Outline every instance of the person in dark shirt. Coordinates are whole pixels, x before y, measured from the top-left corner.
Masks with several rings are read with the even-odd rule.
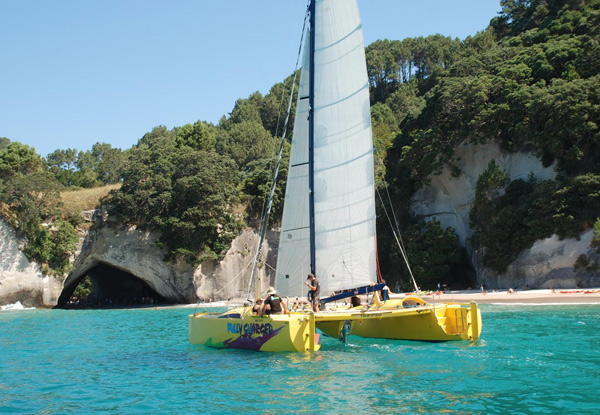
[[[277,294],[276,290],[271,286],[267,292],[267,297],[264,302],[263,314],[267,315],[272,314],[276,314],[287,313],[287,310],[285,304],[282,300]]]
[[[307,278],[311,282],[305,282],[305,286],[306,284],[312,292],[312,296],[309,296],[309,300],[313,303],[313,312],[319,312],[320,294],[320,285],[314,274],[310,273]]]

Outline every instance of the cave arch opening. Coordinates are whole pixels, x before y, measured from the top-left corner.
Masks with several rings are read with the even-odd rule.
[[[57,304],[57,308],[120,308],[150,306],[161,304],[167,304],[167,300],[141,279],[128,272],[100,262],[83,274],[69,285],[65,286]]]

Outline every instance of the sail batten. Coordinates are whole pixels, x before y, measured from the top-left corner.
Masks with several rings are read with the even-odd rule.
[[[311,94],[309,68],[314,67],[313,104],[313,174],[315,271],[320,282],[322,295],[328,295],[332,292],[376,283],[374,178],[368,78],[361,22],[355,0],[323,0],[315,2],[314,45],[314,63],[310,62],[311,37],[307,36],[304,53],[290,159],[290,166],[285,198],[277,266],[276,287],[284,295],[300,296],[306,294],[304,283],[311,266],[310,251],[310,202],[309,169],[302,167],[310,162],[309,143],[309,100],[301,99]]]

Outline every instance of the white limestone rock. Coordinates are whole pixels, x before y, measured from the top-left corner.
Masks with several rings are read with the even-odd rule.
[[[591,231],[582,234],[579,240],[566,239],[561,241],[556,234],[549,238],[535,242],[531,249],[523,251],[503,275],[481,266],[481,253],[475,252],[469,244],[472,231],[469,225],[469,213],[475,198],[475,187],[478,176],[485,170],[492,159],[505,171],[510,180],[522,179],[526,180],[531,172],[540,180],[551,180],[557,176],[553,167],[544,168],[539,160],[532,152],[524,151],[510,153],[504,152],[496,142],[482,145],[462,144],[456,152],[458,159],[455,165],[462,173],[457,177],[453,176],[450,168],[446,166],[440,175],[431,176],[431,185],[421,189],[415,193],[411,199],[411,211],[426,220],[437,219],[443,228],[453,227],[458,235],[460,244],[470,252],[479,283],[484,282],[488,288],[520,288],[528,286],[532,288],[567,287],[572,288],[578,286],[590,287],[600,285],[600,273],[574,269],[575,262],[581,254],[594,255],[590,247]]]
[[[450,167],[445,166],[441,174],[431,176],[431,182],[430,186],[418,190],[411,199],[411,210],[415,215],[429,219],[437,218],[443,228],[453,227],[457,233],[461,245],[468,247],[466,241],[472,234],[469,224],[469,213],[475,198],[475,189],[477,179],[482,172],[486,170],[490,161],[495,160],[497,165],[506,172],[510,180],[522,179],[526,180],[531,171],[540,180],[554,179],[556,175],[553,167],[544,168],[538,158],[532,153],[525,151],[514,153],[508,153],[502,150],[497,142],[480,145],[464,144],[457,149],[456,154],[458,161],[454,164],[462,173],[457,177],[453,176]]]
[[[63,285],[61,279],[44,275],[37,264],[30,262],[20,250],[18,240],[13,228],[0,219],[0,305],[13,304],[19,301],[26,307],[55,306]]]
[[[129,273],[143,281],[164,298],[175,303],[195,301],[193,285],[193,267],[185,263],[171,263],[163,261],[165,253],[156,245],[157,235],[151,232],[138,230],[134,227],[127,228],[106,223],[102,226],[93,227],[87,234],[73,264],[75,269],[66,279],[64,283],[65,288],[71,287],[98,264],[104,264]]]
[[[548,238],[536,241],[531,249],[521,252],[517,258],[507,269],[506,273],[500,274],[482,267],[476,267],[480,281],[484,281],[487,287],[491,289],[496,288],[506,289],[511,288],[521,289],[526,288],[558,288],[593,287],[600,286],[600,272],[575,268],[575,263],[581,255],[585,255],[598,261],[596,250],[590,246],[593,234],[593,230],[582,233],[578,240],[569,238],[560,240],[557,234]]]
[[[196,269],[194,277],[194,284],[196,288],[196,295],[198,299],[213,300],[246,299],[248,295],[249,281],[254,257],[259,239],[259,235],[252,229],[246,228],[237,238],[233,240],[230,248],[221,262],[207,261]],[[262,247],[260,264],[256,271],[256,276],[260,281],[262,293],[266,292],[267,288],[273,285],[274,273],[272,269],[265,265],[265,261],[272,266],[276,263],[276,252],[271,246],[277,246],[278,233],[268,232]],[[254,284],[249,295],[254,299]]]
[[[156,246],[157,234],[132,228],[126,228],[106,218],[105,212],[85,212],[84,220],[96,223],[87,231],[82,231],[78,248],[74,256],[74,271],[64,278],[43,276],[37,264],[29,262],[20,250],[14,231],[10,226],[0,221],[0,305],[20,302],[27,306],[56,306],[63,292],[71,292],[83,277],[97,265],[103,264],[129,273],[146,283],[164,298],[175,303],[194,303],[200,298],[218,300],[246,298],[251,268],[252,254],[260,237],[251,229],[246,229],[236,238],[222,261],[208,261],[195,267],[183,261],[174,263],[163,261],[165,252]],[[262,264],[257,270],[257,277],[261,282],[263,293],[272,283],[274,274],[264,263],[274,264],[276,260],[275,253],[270,247],[278,235],[269,232],[263,246]]]

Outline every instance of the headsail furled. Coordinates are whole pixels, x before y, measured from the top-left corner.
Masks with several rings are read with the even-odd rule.
[[[342,0],[314,1],[314,36],[307,36],[305,46],[287,183],[277,264],[276,287],[284,295],[299,296],[307,294],[304,284],[307,273],[311,271],[310,238],[309,134],[310,102],[314,102],[313,120],[314,210],[314,241],[315,263],[313,267],[320,282],[322,295],[327,295],[334,291],[372,284],[376,281],[376,262],[374,178],[368,78],[361,22],[356,1]],[[314,55],[314,97],[309,99],[310,85],[309,68]],[[311,38],[315,40],[314,53],[311,53]]]

